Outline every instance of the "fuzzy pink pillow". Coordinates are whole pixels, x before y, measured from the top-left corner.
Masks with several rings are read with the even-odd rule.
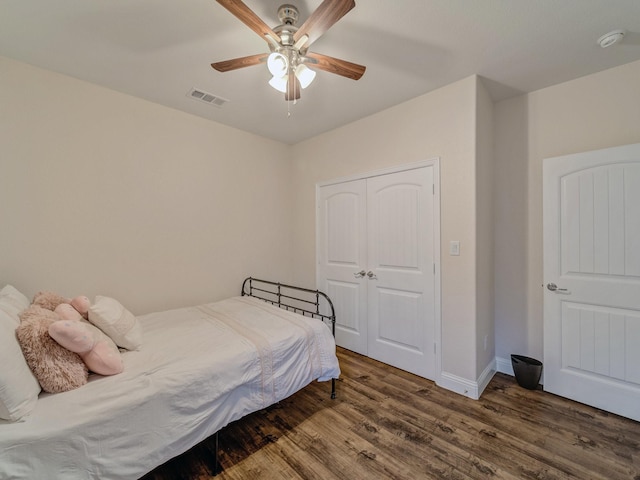
[[[33,299],[32,304],[43,308],[52,311],[54,311],[58,305],[65,303],[66,304],[70,303],[71,300],[55,293],[48,291],[41,291],[36,293]]]
[[[77,388],[87,383],[88,379],[88,371],[87,367],[79,355],[68,350],[57,343],[49,334],[49,326],[54,322],[59,321],[59,317],[53,312],[38,306],[33,305],[20,314],[21,323],[16,330],[17,338],[27,363],[44,391],[51,393],[59,393]]]
[[[80,355],[90,371],[103,375],[114,375],[122,372],[124,367],[120,353],[114,342],[98,328],[88,322],[69,320],[60,320],[49,325],[48,331],[51,337],[59,344],[65,348]]]

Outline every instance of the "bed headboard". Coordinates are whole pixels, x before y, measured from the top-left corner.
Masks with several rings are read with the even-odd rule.
[[[278,282],[275,282],[248,277],[243,281],[241,296],[251,296],[265,301],[281,308],[330,323],[332,332],[335,338],[335,321],[336,323],[335,310],[333,304],[329,297],[321,291],[283,284]]]

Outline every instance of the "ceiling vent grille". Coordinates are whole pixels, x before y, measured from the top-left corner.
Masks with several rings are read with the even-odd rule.
[[[187,96],[196,100],[213,105],[217,107],[220,107],[229,101],[229,100],[220,97],[210,93],[204,91],[199,89],[193,88],[187,94]]]

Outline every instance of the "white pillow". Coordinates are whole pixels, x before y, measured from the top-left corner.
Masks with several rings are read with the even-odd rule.
[[[17,421],[32,411],[36,404],[41,388],[36,378],[27,364],[17,339],[15,332],[17,325],[13,317],[1,309],[0,315],[0,418],[11,421]]]
[[[20,321],[18,314],[25,309],[29,307],[30,303],[26,296],[25,296],[11,285],[6,285],[0,292],[0,310],[5,312],[12,318],[14,319],[16,326],[19,325]]]
[[[130,350],[139,350],[142,340],[142,330],[137,318],[116,300],[110,297],[96,296],[94,304],[89,307],[88,316],[89,321],[100,329],[107,335],[120,347]]]

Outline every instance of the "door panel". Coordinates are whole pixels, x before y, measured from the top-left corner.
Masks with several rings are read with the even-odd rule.
[[[366,180],[358,180],[323,187],[318,190],[318,209],[317,262],[318,288],[326,292],[332,299],[336,312],[336,340],[337,344],[350,350],[367,355],[366,283],[360,278],[356,278],[355,274],[366,269]]]
[[[368,270],[372,272],[372,278],[367,277],[368,287],[368,315],[369,319],[368,348],[370,357],[428,378],[435,378],[434,334],[434,257],[433,166],[416,169],[370,178],[367,183],[368,252]]]
[[[607,377],[640,385],[640,369],[636,368],[640,361],[640,351],[638,347],[640,340],[640,312],[630,310],[593,306],[593,305],[564,302],[562,316],[562,362],[563,368]]]
[[[376,288],[377,299],[379,316],[382,319],[394,319],[394,321],[383,321],[379,323],[378,333],[376,341],[383,342],[392,347],[420,352],[420,344],[416,345],[416,339],[422,338],[421,312],[420,307],[421,295],[410,292]]]
[[[640,204],[640,192],[636,189],[640,182],[640,165],[615,166],[592,168],[564,176],[560,179],[561,188],[562,256],[562,274],[588,274],[640,276],[640,254],[638,246],[640,235],[640,219],[637,215],[637,208]]]
[[[624,223],[625,227],[625,275],[630,276],[640,277],[640,164],[631,166],[631,165],[624,167],[624,191],[625,219]],[[640,162],[640,152],[637,157]]]
[[[418,251],[418,206],[420,185],[408,185],[396,184],[398,180],[378,177],[369,183],[370,201],[372,211],[375,216],[372,226],[374,230],[371,235],[370,240],[374,241],[377,252],[377,267],[388,267],[394,269],[417,270],[419,266]],[[394,182],[385,188],[380,186],[381,180]]]
[[[545,288],[544,348],[545,354],[545,390],[640,421],[640,326],[640,144],[544,160],[544,283],[555,283],[561,290],[551,291]]]
[[[337,332],[343,332],[338,336],[351,335],[359,336],[363,329],[366,333],[366,316],[361,312],[359,298],[362,292],[363,288],[355,282],[344,282],[328,279],[327,278],[323,291],[327,292],[333,303],[337,318],[336,323]],[[345,346],[343,341],[339,346]]]

